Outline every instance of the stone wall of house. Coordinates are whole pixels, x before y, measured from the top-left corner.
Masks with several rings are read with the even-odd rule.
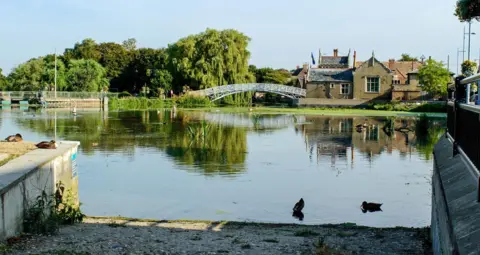
[[[390,100],[391,97],[391,93],[393,76],[384,65],[379,62],[375,60],[372,66],[369,60],[362,64],[354,73],[354,89],[353,98],[360,100],[371,100],[375,99],[384,100]],[[380,85],[379,92],[366,92],[367,88],[367,77],[378,77],[380,80]]]
[[[352,99],[353,97],[353,92],[352,86],[351,82],[349,85],[350,87],[349,94],[342,94],[341,87],[341,83],[330,83],[327,82],[323,83],[308,83],[306,86],[307,93],[306,98],[332,99]],[[348,83],[344,83],[342,84],[346,84]]]

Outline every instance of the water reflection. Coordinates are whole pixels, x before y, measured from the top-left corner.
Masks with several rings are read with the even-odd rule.
[[[81,142],[79,159],[80,179],[80,194],[86,213],[92,215],[117,215],[163,219],[246,220],[272,222],[299,222],[310,224],[352,222],[363,225],[380,226],[425,226],[430,220],[430,195],[431,157],[434,145],[444,131],[445,119],[439,118],[380,117],[376,118],[286,115],[230,114],[220,112],[144,111],[112,112],[77,110],[76,117],[69,111],[44,110],[37,112],[21,111],[1,112],[0,133],[5,134],[21,133],[28,140],[51,140],[56,135],[58,140],[77,140]],[[386,206],[382,213],[364,214],[358,210],[359,201],[383,201]],[[292,201],[297,201],[301,196],[309,203],[302,211],[292,214]],[[358,125],[363,127],[357,133]]]

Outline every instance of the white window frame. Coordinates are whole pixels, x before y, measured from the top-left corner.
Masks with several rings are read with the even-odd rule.
[[[351,84],[347,83],[342,83],[340,86],[340,94],[345,95],[349,95],[351,92]],[[347,86],[347,93],[343,93],[344,86]]]
[[[365,82],[365,92],[368,93],[380,93],[381,90],[380,77],[376,76],[369,76],[371,77],[366,77]],[[369,91],[368,88],[368,80],[371,79],[377,79],[378,81],[378,91]]]
[[[330,89],[334,89],[335,88],[335,84],[334,83],[330,83]]]

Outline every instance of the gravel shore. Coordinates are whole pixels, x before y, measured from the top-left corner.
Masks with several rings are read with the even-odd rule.
[[[427,238],[429,229],[399,228],[370,228],[357,226],[353,224],[328,225],[314,226],[279,224],[266,224],[231,222],[171,221],[161,221],[115,218],[86,218],[83,223],[70,226],[63,226],[57,235],[51,236],[24,236],[12,244],[3,246],[0,250],[5,254],[149,254],[280,254],[431,254]]]

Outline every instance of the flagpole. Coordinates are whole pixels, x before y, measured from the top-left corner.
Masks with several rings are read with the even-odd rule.
[[[55,99],[57,96],[57,64],[56,51],[56,47],[55,50],[55,65],[54,80],[55,87],[54,89],[55,93],[54,93],[55,95]]]

